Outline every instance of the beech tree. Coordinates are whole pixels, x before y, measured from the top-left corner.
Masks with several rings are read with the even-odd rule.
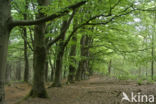
[[[1,59],[0,62],[0,103],[3,104],[4,104],[5,95],[4,90],[4,74],[6,66],[7,51],[8,45],[9,35],[11,31],[15,26],[19,26],[34,25],[41,24],[47,21],[53,20],[62,16],[66,15],[70,10],[71,9],[73,9],[77,8],[82,5],[85,4],[85,1],[80,2],[76,4],[70,6],[65,9],[64,10],[46,17],[43,17],[39,19],[33,20],[21,20],[23,21],[13,20],[11,17],[11,11],[10,2],[12,1],[8,0],[1,0],[0,3],[0,15],[1,13],[0,19],[1,17],[0,24],[0,28],[1,26],[0,33],[0,55]],[[39,0],[38,2],[43,2],[43,0]]]
[[[67,47],[71,40],[76,41],[75,37],[78,37],[75,35],[81,35],[81,39],[77,39],[81,41],[77,50],[75,45],[72,45],[69,53],[67,51],[66,58],[68,54],[69,55],[72,57],[79,53],[79,60],[75,60],[71,58],[74,61],[79,61],[79,64],[76,62],[78,69],[75,68],[69,63],[66,68],[67,70],[69,65],[69,74],[68,79],[71,83],[76,77],[76,80],[80,80],[88,78],[88,72],[91,72],[93,69],[99,73],[101,72],[101,69],[106,69],[108,71],[102,70],[104,74],[111,70],[112,74],[118,72],[119,77],[123,73],[128,76],[128,68],[126,67],[127,63],[131,66],[130,59],[137,63],[138,61],[143,59],[141,57],[135,58],[137,53],[138,56],[143,53],[138,53],[146,50],[141,48],[141,42],[143,42],[140,28],[145,26],[141,25],[139,27],[135,27],[139,29],[134,29],[135,25],[132,25],[138,22],[137,21],[133,22],[135,18],[137,11],[155,11],[152,5],[151,8],[147,2],[147,7],[144,10],[143,8],[145,4],[139,1],[135,2],[135,0],[104,0],[82,1],[69,6],[56,11],[58,12],[48,14],[43,12],[42,9],[48,8],[48,0],[37,0],[37,5],[36,3],[37,10],[34,14],[36,18],[35,20],[30,20],[27,17],[27,13],[23,14],[23,20],[14,20],[11,11],[11,0],[0,0],[0,63],[0,104],[4,104],[5,102],[4,82],[6,69],[7,57],[8,43],[11,31],[13,29],[17,26],[27,26],[35,25],[34,34],[33,49],[33,66],[34,72],[32,89],[29,96],[35,97],[39,97],[43,98],[47,97],[46,90],[44,84],[45,79],[44,77],[48,75],[48,70],[46,70],[48,65],[47,63],[48,57],[49,59],[50,66],[54,69],[50,72],[53,80],[53,74],[55,69],[55,76],[53,86],[58,87],[62,86],[61,80],[64,62],[63,57]],[[60,30],[58,36],[54,37],[49,41],[47,41],[45,36],[46,24],[49,21],[53,21],[59,18],[63,21],[59,22],[59,27],[62,27],[55,30]],[[27,31],[27,27],[24,27],[23,30],[24,40],[25,72],[26,73],[24,78],[27,83],[28,80],[28,69],[27,48],[28,44],[27,37],[28,33]],[[57,49],[58,49],[55,53],[56,59],[50,59],[51,46],[56,43],[57,41]],[[141,65],[139,66],[133,63],[139,71],[141,76]],[[107,68],[103,68],[102,64],[105,62],[107,63]],[[27,0],[25,10],[30,8]],[[125,70],[120,69],[121,62],[125,68],[126,66]],[[76,18],[78,22],[75,24],[71,21]],[[82,9],[77,9],[84,4],[87,4]],[[108,64],[108,63],[112,57],[113,63]],[[124,28],[129,32],[123,33],[123,28]],[[132,34],[137,34],[134,32],[139,32],[136,37]],[[139,42],[134,39],[142,40]],[[60,18],[66,15],[66,18]],[[122,59],[122,62],[117,61]],[[72,25],[74,28],[70,29]],[[155,56],[152,54],[152,58]],[[130,25],[129,27],[126,25]],[[51,64],[55,64],[54,66]],[[153,50],[154,53],[154,47]]]

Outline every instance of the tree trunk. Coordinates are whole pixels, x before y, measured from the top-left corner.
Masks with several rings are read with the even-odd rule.
[[[63,59],[64,51],[65,47],[64,46],[65,34],[67,33],[63,32],[64,30],[67,25],[67,21],[66,20],[64,21],[63,22],[61,29],[61,33],[63,33],[59,42],[58,47],[56,59],[56,64],[55,77],[54,82],[52,86],[55,87],[61,87],[62,85],[61,84],[62,70]]]
[[[146,80],[148,76],[148,63],[146,61],[146,68],[145,66],[146,70],[145,68],[146,72],[145,74],[146,76]]]
[[[82,79],[83,73],[84,59],[83,60],[84,56],[84,52],[85,40],[85,36],[82,36],[80,44],[81,46],[81,54],[80,52],[81,56],[81,59],[79,63],[78,69],[76,73],[76,78],[75,79],[76,81],[80,81]]]
[[[79,63],[78,69],[76,73],[75,79],[76,81],[80,81],[81,79],[81,71],[82,73],[81,68],[82,64],[83,64],[81,60]]]
[[[63,50],[59,49],[59,51],[57,55],[56,63],[56,67],[55,76],[54,82],[52,86],[55,87],[61,87],[62,85],[61,84],[62,70],[63,58],[63,54],[64,54]],[[62,44],[58,45],[61,46],[61,45]]]
[[[54,70],[55,69],[51,68],[51,81],[55,80],[54,79]]]
[[[24,81],[27,82],[29,81],[29,64],[28,57],[28,53],[27,44],[28,46],[27,41],[27,30],[24,26],[23,30],[24,34],[23,32],[24,36],[24,59],[25,63],[24,76]],[[27,16],[28,4],[28,0],[26,0],[25,13],[24,15],[23,13],[24,20],[27,20]]]
[[[152,49],[151,54],[152,58],[151,65],[151,78],[153,81],[154,77],[153,79],[154,73],[154,35],[152,35]]]
[[[56,62],[54,57],[54,62],[53,64],[50,56],[49,58],[49,63],[51,70],[51,81],[54,81],[55,73],[55,68],[56,70],[55,66],[57,66],[55,64]],[[54,54],[54,53],[53,52],[53,54]]]
[[[111,75],[111,70],[112,64],[112,60],[110,60],[108,64],[108,74]]]
[[[7,64],[7,65],[5,73],[5,82],[6,84],[9,83],[11,75],[10,76],[11,72],[11,65],[8,61]]]
[[[89,50],[88,46],[90,45],[91,38],[89,36],[85,35],[83,36],[82,36],[80,44],[81,44],[81,59],[79,63],[79,67],[77,71],[76,78],[76,80],[79,80],[77,81],[81,80],[88,79],[89,73],[89,59],[88,61],[89,54]]]
[[[21,61],[17,61],[16,72],[16,80],[20,81],[21,79]]]
[[[74,56],[76,56],[76,51],[77,41],[77,37],[75,33],[75,37],[74,35],[72,38],[73,45],[72,43],[70,53],[69,59],[70,57],[70,62],[73,62],[73,64],[70,64],[69,67],[68,82],[70,83],[74,83],[76,71],[76,67],[72,65],[75,64],[76,66],[76,59],[74,59]],[[73,23],[73,31],[75,29],[78,24],[78,22],[76,18],[74,18]]]
[[[142,74],[141,76],[142,71],[141,73],[142,70],[142,67],[140,65],[139,67],[139,78],[141,78]]]
[[[87,59],[88,61],[88,76],[92,76],[93,74],[93,62],[94,64],[93,60]],[[88,57],[92,57],[89,51],[89,47],[93,46],[93,39],[94,41],[93,37],[89,36],[91,37],[87,37],[89,38],[88,41],[89,39],[88,43],[88,47],[87,51],[88,53]],[[94,28],[90,28],[92,29],[93,32],[94,30]]]
[[[51,58],[49,56],[49,62],[51,70],[51,81],[55,80],[54,79],[54,66],[51,61]]]
[[[21,21],[16,21],[12,22],[11,16],[11,12],[10,3],[11,0],[0,0],[0,59],[1,57],[0,64],[0,104],[4,104],[5,103],[4,98],[5,100],[4,85],[4,81],[5,77],[3,76],[5,75],[6,63],[7,56],[8,44],[10,30],[15,26],[19,26],[32,25],[41,24],[35,27],[39,29],[35,29],[37,30],[41,30],[40,29],[46,21],[53,20],[60,17],[65,15],[67,12],[71,12],[69,10],[65,10],[65,11],[60,13],[60,15],[57,15],[55,14],[51,16],[46,17],[48,18],[43,18],[39,21],[29,21],[25,22]],[[42,85],[36,86],[38,85],[35,80],[36,79],[40,77],[37,75],[41,74],[39,73],[36,75],[34,74],[35,77],[34,80],[33,88],[30,94],[34,95],[34,96],[38,95],[36,96],[40,95],[41,93],[39,94],[37,93],[40,92],[46,92],[44,86],[43,88],[44,83],[41,83],[44,81],[39,81],[39,85],[40,84]],[[45,48],[42,46],[36,46],[35,51],[37,51],[33,53],[40,53],[42,56],[44,52],[45,51],[39,52]],[[77,4],[70,6],[69,5],[69,9],[73,9],[77,8],[86,3],[86,0],[85,2],[81,2]],[[49,4],[46,2],[49,0],[38,0],[39,7],[45,4]],[[35,56],[34,60],[35,60],[42,61],[37,58],[38,56],[39,58],[39,54]],[[41,62],[39,62],[34,64],[34,68],[37,68],[36,65],[37,64]],[[43,17],[43,16],[39,15],[38,18]],[[36,69],[33,71],[36,72],[37,72],[37,69]],[[39,68],[38,70],[42,72],[40,69],[42,68]],[[41,39],[37,39],[35,40],[39,40]],[[42,93],[42,97],[43,97],[43,93]],[[41,32],[39,31],[40,32],[35,32],[37,33]],[[40,37],[40,36],[41,35],[37,36]],[[37,88],[38,86],[40,88]],[[12,25],[7,25],[10,24]],[[35,90],[36,87],[37,89]],[[41,14],[40,12],[39,14]],[[38,48],[40,49],[37,49]],[[43,90],[40,90],[41,89]]]
[[[8,23],[10,19],[10,7],[9,3],[10,4],[9,0],[0,0],[0,104],[4,104],[5,102],[5,97],[4,86],[5,76],[4,78],[6,68],[6,64],[7,54],[8,47],[9,33],[10,31],[9,30]]]
[[[45,65],[45,80],[47,83],[48,79],[48,60],[46,60]]]
[[[72,39],[72,40],[74,43],[74,45],[73,43],[71,47],[70,56],[71,62],[74,62],[74,65],[76,63],[76,59],[75,61],[74,56],[76,56],[76,44],[77,40],[75,35]],[[71,63],[69,66],[69,70],[68,81],[69,83],[73,83],[74,81],[75,73],[76,69],[75,66],[74,67]]]
[[[29,81],[29,65],[28,57],[28,53],[27,49],[28,51],[27,46],[27,40],[25,40],[24,41],[24,57],[25,63],[24,76],[24,81],[27,82]],[[24,37],[27,39],[27,35],[26,28],[24,30]]]
[[[153,79],[154,75],[154,32],[152,35],[152,47],[151,54],[152,58],[151,63],[151,78],[153,81],[154,77]]]
[[[47,53],[46,51],[45,36],[44,38],[45,33],[45,29],[46,25],[45,23],[41,23],[35,26],[34,37],[34,60],[33,64],[34,72],[33,84],[32,89],[30,93],[30,96],[34,97],[38,97],[45,98],[47,97],[47,93],[44,85],[45,71],[46,54]],[[49,4],[48,1],[49,0],[38,0],[39,7],[40,6],[47,6]],[[37,15],[37,19],[41,18],[45,16],[44,14],[40,12],[40,11],[39,9],[39,14]]]
[[[68,38],[65,42],[65,36],[68,29],[75,13],[75,9],[72,14],[68,20],[64,20],[62,25],[60,34],[59,37],[60,35],[60,40],[58,46],[59,47],[57,51],[58,51],[56,57],[56,64],[55,77],[54,82],[52,86],[55,87],[61,87],[61,83],[62,71],[63,57],[65,48],[67,45],[69,41],[68,42]]]

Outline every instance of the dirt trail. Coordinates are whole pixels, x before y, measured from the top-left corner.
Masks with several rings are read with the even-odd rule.
[[[21,103],[23,104],[156,104],[156,103],[130,103],[126,101],[125,101],[122,103],[121,102],[122,96],[122,92],[124,92],[129,95],[133,92],[137,94],[138,92],[142,93],[140,94],[155,95],[156,98],[156,84],[144,84],[139,86],[135,81],[121,81],[104,77],[92,77],[91,79],[64,86],[65,87],[59,88],[53,88],[47,89],[47,90],[49,97],[48,99],[43,99],[37,98],[33,99],[31,98]],[[15,84],[17,85],[7,87],[6,90],[6,99],[8,103],[9,104],[13,104],[26,95],[27,95],[31,87],[25,84]]]

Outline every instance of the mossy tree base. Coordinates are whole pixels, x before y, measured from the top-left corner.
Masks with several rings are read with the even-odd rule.
[[[48,98],[48,94],[47,94],[46,90],[39,91],[31,90],[28,96],[29,97],[31,97],[36,98],[34,97],[43,98]]]

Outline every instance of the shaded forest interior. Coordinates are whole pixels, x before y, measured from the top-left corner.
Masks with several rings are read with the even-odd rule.
[[[156,95],[155,87],[154,89],[156,78],[155,65],[156,54],[155,56],[156,22],[156,0],[0,0],[0,104],[6,104],[5,101],[9,104],[52,104],[49,102],[53,102],[57,104],[120,104],[122,91],[126,91],[130,93],[130,91],[149,94],[154,91],[153,95]],[[108,100],[109,97],[113,100]]]

